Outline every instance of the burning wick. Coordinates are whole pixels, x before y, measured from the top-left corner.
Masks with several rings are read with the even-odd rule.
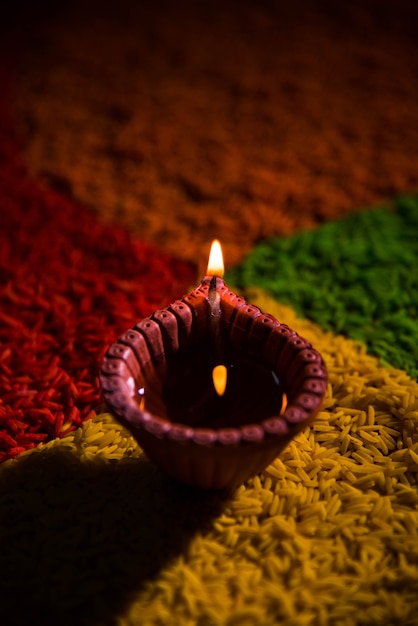
[[[214,240],[212,244],[209,259],[207,270],[207,275],[212,277],[209,288],[207,300],[210,308],[210,323],[215,345],[217,359],[220,363],[213,369],[212,376],[214,387],[218,395],[222,396],[225,392],[227,380],[227,370],[226,366],[222,364],[223,356],[223,343],[221,331],[221,316],[220,295],[217,289],[217,278],[223,276],[224,272],[224,267],[222,251],[219,240]]]

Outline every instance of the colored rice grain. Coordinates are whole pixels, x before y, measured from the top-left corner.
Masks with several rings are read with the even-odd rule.
[[[278,301],[292,305],[302,316],[310,318],[322,327],[363,341],[372,353],[380,357],[383,362],[405,370],[414,378],[418,378],[418,271],[418,197],[401,197],[391,207],[355,214],[337,222],[330,222],[315,230],[302,232],[285,239],[274,238],[258,245],[243,263],[228,273],[227,281],[243,289],[253,284],[268,290]]]
[[[171,482],[146,461],[133,438],[108,414],[97,415],[78,429],[2,465],[0,472],[0,533],[12,548],[13,556],[0,555],[0,567],[9,574],[2,580],[6,599],[24,585],[28,606],[2,605],[5,619],[14,611],[24,624],[27,615],[56,616],[55,623],[112,624],[119,626],[223,625],[358,626],[392,625],[415,626],[418,609],[418,384],[401,370],[381,367],[361,343],[322,331],[311,322],[298,319],[290,308],[276,304],[260,290],[252,291],[250,299],[313,342],[326,359],[330,381],[324,408],[310,428],[301,433],[263,473],[239,487],[231,497],[202,493]],[[31,561],[36,562],[37,576],[31,577]],[[55,579],[53,595],[46,583]]]
[[[173,300],[193,282],[195,274],[191,266],[175,261],[147,244],[132,240],[126,232],[116,227],[102,225],[81,208],[30,181],[19,164],[18,153],[6,130],[10,127],[0,106],[0,211],[1,219],[0,242],[0,463],[45,441],[73,430],[93,414],[101,398],[96,375],[98,363],[107,346],[122,332],[137,320]]]

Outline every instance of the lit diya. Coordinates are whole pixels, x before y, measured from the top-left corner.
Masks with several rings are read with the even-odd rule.
[[[293,330],[230,290],[223,279],[223,260],[219,242],[215,241],[212,246],[207,272],[199,286],[179,300],[143,319],[119,338],[108,350],[101,366],[100,379],[104,397],[110,408],[130,430],[151,460],[173,477],[185,483],[206,488],[234,487],[263,470],[297,434],[311,422],[321,407],[327,384],[327,375],[323,360],[316,350]]]

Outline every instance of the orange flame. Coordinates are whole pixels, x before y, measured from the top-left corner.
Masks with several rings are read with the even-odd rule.
[[[224,267],[223,256],[221,246],[219,240],[214,240],[211,247],[207,269],[207,275],[223,277],[224,273]]]

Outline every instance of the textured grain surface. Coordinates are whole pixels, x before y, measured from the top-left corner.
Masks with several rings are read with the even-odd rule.
[[[107,626],[204,626],[243,626],[283,624],[291,626],[412,626],[416,625],[418,570],[418,495],[417,491],[418,445],[417,415],[418,385],[400,370],[380,367],[360,343],[322,331],[312,323],[298,319],[290,308],[277,304],[258,289],[250,294],[253,300],[312,341],[324,354],[330,377],[325,406],[312,426],[301,433],[265,471],[239,488],[231,497],[187,489],[168,480],[148,462],[132,437],[109,414],[99,414],[80,429],[0,466],[0,534],[15,550],[0,551],[0,567],[9,574],[2,581],[2,615],[7,624],[30,623],[34,610],[43,623]],[[14,594],[24,587],[26,601],[15,605]]]
[[[418,277],[416,269],[418,262],[418,196],[399,198],[386,207],[349,216],[343,220],[328,223],[320,228],[298,233],[288,238],[272,238],[262,242],[253,249],[244,262],[231,270],[226,276],[230,284],[243,288],[249,285],[258,285],[268,290],[279,301],[290,304],[302,315],[306,315],[324,328],[337,332],[343,332],[354,338],[365,342],[371,352],[381,357],[382,361],[404,369],[414,378],[418,378]]]
[[[284,234],[403,192],[417,190],[418,124],[418,57],[414,30],[418,11],[414,2],[380,3],[372,1],[334,4],[325,0],[305,0],[296,3],[262,2],[184,2],[135,3],[125,0],[117,5],[74,3],[34,13],[20,45],[23,58],[16,99],[27,163],[37,177],[78,199],[107,220],[123,221],[133,232],[183,257],[196,259],[202,267],[206,260],[208,243],[216,236],[222,239],[230,266],[256,241],[271,234]]]

